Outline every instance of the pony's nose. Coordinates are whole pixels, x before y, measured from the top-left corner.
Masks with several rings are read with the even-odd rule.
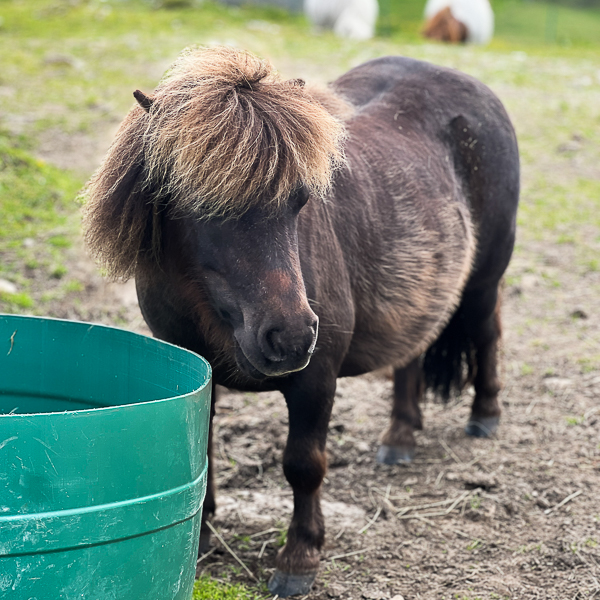
[[[264,355],[269,361],[279,363],[287,362],[292,363],[305,361],[314,351],[318,333],[318,318],[313,318],[311,322],[302,327],[298,328],[276,326],[267,329],[263,337],[262,350]]]

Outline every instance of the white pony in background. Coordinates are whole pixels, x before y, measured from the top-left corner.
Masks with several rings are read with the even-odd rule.
[[[436,39],[454,42],[463,41],[476,44],[486,44],[491,40],[494,30],[494,15],[489,0],[427,0],[424,13],[426,21],[424,36]]]
[[[378,15],[378,5],[377,0],[304,0],[304,12],[311,23],[319,29],[331,29],[339,37],[360,41],[372,38],[375,33],[375,27]]]

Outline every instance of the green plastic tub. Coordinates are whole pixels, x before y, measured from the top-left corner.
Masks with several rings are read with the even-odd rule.
[[[190,600],[194,582],[202,503],[206,492],[208,423],[210,410],[211,368],[201,356],[148,337],[105,326],[43,318],[0,315],[0,597],[12,600]]]

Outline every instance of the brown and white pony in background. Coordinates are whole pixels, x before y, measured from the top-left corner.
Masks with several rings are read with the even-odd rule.
[[[357,375],[389,365],[395,368],[392,416],[376,458],[389,464],[412,460],[415,450],[414,429],[422,428],[419,401],[427,385],[444,396],[461,387],[468,370],[476,392],[466,433],[483,437],[495,432],[501,414],[496,364],[500,325],[498,286],[512,253],[519,188],[519,161],[515,136],[505,109],[489,89],[466,74],[406,58],[385,56],[354,68],[323,90],[308,87],[300,80],[282,80],[266,62],[242,51],[221,48],[185,52],[152,95],[135,92],[138,103],[126,117],[104,162],[88,185],[84,222],[89,249],[114,278],[135,277],[142,314],[156,336],[204,355],[213,365],[214,383],[243,391],[281,390],[289,411],[289,432],[282,465],[294,497],[294,510],[285,545],[279,553],[269,589],[280,597],[308,592],[317,573],[325,532],[319,493],[326,470],[326,438],[338,377]],[[214,473],[209,449],[209,480],[203,515],[204,523],[215,511]],[[209,529],[203,524],[201,549],[209,544]]]
[[[492,39],[494,30],[494,15],[489,0],[428,0],[425,7],[424,14],[426,21],[423,30],[423,35],[428,38],[446,42],[455,43],[463,42],[477,44],[487,44]]]

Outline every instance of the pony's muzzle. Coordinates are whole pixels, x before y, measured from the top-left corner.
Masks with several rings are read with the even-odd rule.
[[[259,329],[252,343],[247,335],[236,336],[243,357],[239,356],[237,361],[239,368],[254,377],[257,375],[256,371],[267,377],[280,376],[303,369],[307,366],[315,350],[318,333],[318,318],[312,311],[303,318],[292,323],[286,322],[265,322]]]
[[[271,362],[276,363],[303,361],[311,356],[315,349],[318,333],[318,319],[315,315],[311,323],[306,325],[302,328],[296,329],[281,327],[274,327],[267,330],[263,335],[260,345],[264,356]]]

